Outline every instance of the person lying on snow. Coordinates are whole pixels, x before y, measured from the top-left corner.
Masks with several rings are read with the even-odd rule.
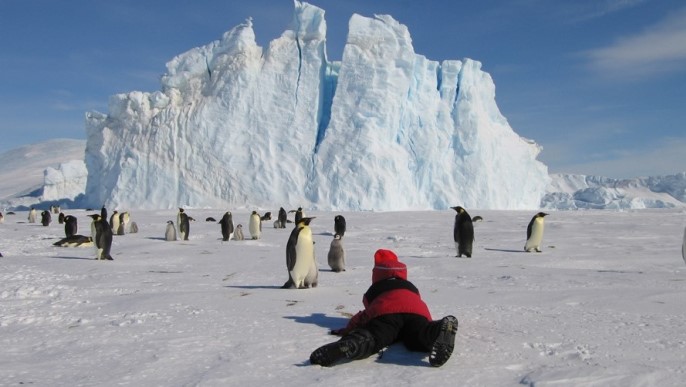
[[[433,322],[428,307],[421,298],[418,290],[411,282],[407,281],[407,266],[399,261],[395,252],[379,248],[374,255],[375,265],[372,271],[372,284],[362,298],[365,308],[352,317],[345,328],[332,330],[331,334],[342,336],[341,340],[321,346],[310,354],[310,363],[329,367],[344,359],[355,360],[366,358],[399,340],[411,351],[429,352],[429,363],[436,368],[442,366],[451,357],[458,326],[458,320],[450,315]]]

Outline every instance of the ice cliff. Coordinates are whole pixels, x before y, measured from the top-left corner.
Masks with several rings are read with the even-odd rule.
[[[251,19],[225,33],[220,40],[190,50],[168,61],[159,92],[134,92],[111,96],[107,114],[92,111],[86,114],[87,143],[85,161],[87,168],[86,205],[146,209],[189,207],[297,207],[340,210],[444,209],[453,205],[489,209],[538,209],[549,180],[546,166],[536,160],[540,146],[515,134],[496,106],[494,82],[477,61],[471,59],[432,61],[414,52],[409,30],[389,15],[352,16],[341,62],[327,61],[325,11],[307,3],[295,1],[291,26],[264,49],[256,44]]]
[[[615,179],[604,177],[567,174],[551,174],[551,182],[541,203],[541,207],[549,209],[571,210],[578,209],[633,209],[686,207],[686,171],[674,175],[643,177],[628,179]]]

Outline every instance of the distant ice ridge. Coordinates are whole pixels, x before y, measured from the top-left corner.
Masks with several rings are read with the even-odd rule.
[[[87,143],[85,161],[88,171],[85,205],[148,209],[188,207],[302,207],[326,210],[376,210],[443,209],[453,205],[487,209],[538,209],[549,180],[546,166],[535,159],[541,150],[537,144],[516,135],[495,104],[495,87],[490,75],[482,71],[480,63],[471,59],[436,62],[414,53],[408,29],[390,16],[352,16],[341,62],[327,61],[324,10],[297,0],[291,26],[265,49],[256,45],[251,19],[236,27],[211,44],[189,50],[168,62],[160,91],[151,93],[135,92],[111,96],[108,115],[93,111],[86,114]]]
[[[566,210],[581,209],[630,209],[686,207],[686,171],[673,175],[635,178],[629,179],[614,179],[603,177],[579,175],[551,174],[552,180],[541,203],[541,208]]]
[[[87,176],[88,172],[83,160],[73,160],[61,164],[56,168],[49,167],[44,170],[44,183],[41,201],[59,201],[65,199],[73,200],[84,193],[87,181]]]

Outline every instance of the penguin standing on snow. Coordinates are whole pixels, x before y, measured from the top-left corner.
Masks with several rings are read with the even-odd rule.
[[[49,211],[45,210],[46,211],[42,211],[41,216],[41,223],[42,225],[48,227],[51,222],[51,214]]]
[[[234,226],[231,212],[227,211],[219,222],[221,227],[222,239],[224,241],[229,241],[234,233]]]
[[[244,240],[244,236],[242,226],[242,224],[238,224],[236,227],[233,238],[235,240]]]
[[[544,217],[549,214],[543,212],[539,212],[532,218],[527,227],[527,240],[525,244],[524,250],[527,252],[535,251],[540,253],[542,251],[540,247],[542,241],[544,229]]]
[[[462,257],[463,253],[467,258],[471,258],[474,238],[474,231],[472,218],[462,206],[450,207],[457,212],[455,219],[453,235],[458,257]]]
[[[167,220],[167,224],[165,232],[165,240],[168,241],[176,241],[177,239],[176,228],[173,222],[174,221],[169,220],[168,222]]]
[[[120,223],[119,212],[116,210],[114,210],[110,218],[110,223],[113,233],[117,233]]]
[[[179,226],[178,224],[179,229],[180,239],[185,240],[189,240],[190,224],[189,218],[187,214],[185,213],[183,209],[180,209],[178,216]]]
[[[78,230],[77,219],[75,216],[70,215],[66,215],[64,218],[64,224],[65,224],[64,228],[66,237],[68,238],[74,235],[76,235]]]
[[[111,253],[111,248],[113,237],[112,229],[106,219],[99,215],[90,215],[93,219],[93,223],[95,230],[95,235],[93,239],[97,249],[96,260],[113,260]]]
[[[261,235],[261,219],[257,211],[253,211],[250,217],[249,224],[249,231],[251,235],[251,238],[254,240],[260,239]]]
[[[291,233],[286,248],[286,261],[289,278],[281,288],[297,288],[316,287],[318,283],[318,270],[314,250],[314,243],[311,230],[309,225],[314,217],[303,217]]]
[[[287,220],[287,213],[283,207],[279,209],[277,221],[275,223],[275,228],[282,228],[280,229],[286,228]]]
[[[64,224],[65,220],[65,214],[62,212],[60,212],[58,216],[58,223],[60,224]]]
[[[327,258],[328,258],[328,263],[332,270],[332,271],[337,272],[345,271],[345,252],[342,243],[340,234],[335,234],[333,239],[331,243]]]
[[[118,235],[125,235],[125,232],[126,228],[130,221],[130,217],[128,212],[123,212],[119,214],[119,223],[115,233]]]
[[[346,222],[345,218],[341,215],[336,215],[334,219],[334,226],[335,234],[339,235],[341,238],[344,236],[346,229]]]
[[[28,222],[31,223],[36,223],[37,215],[36,209],[32,207],[29,212],[28,217]]]
[[[298,209],[289,211],[289,213],[292,212],[296,213],[295,214],[295,218],[294,222],[296,229],[298,226],[298,225],[303,217],[305,216],[302,207],[298,207]]]

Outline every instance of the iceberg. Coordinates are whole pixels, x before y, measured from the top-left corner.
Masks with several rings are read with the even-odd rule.
[[[535,159],[541,150],[537,144],[516,134],[496,105],[494,81],[478,61],[472,59],[433,61],[414,52],[409,29],[388,15],[352,15],[341,61],[327,60],[324,9],[296,0],[291,26],[264,49],[256,44],[252,18],[237,26],[213,42],[178,55],[167,63],[160,90],[151,93],[135,91],[110,97],[107,114],[93,111],[86,113],[86,165],[88,172],[84,205],[117,208],[161,209],[183,207],[248,208],[301,207],[324,210],[377,210],[446,209],[453,205],[487,209],[538,209],[550,179],[545,165]]]

